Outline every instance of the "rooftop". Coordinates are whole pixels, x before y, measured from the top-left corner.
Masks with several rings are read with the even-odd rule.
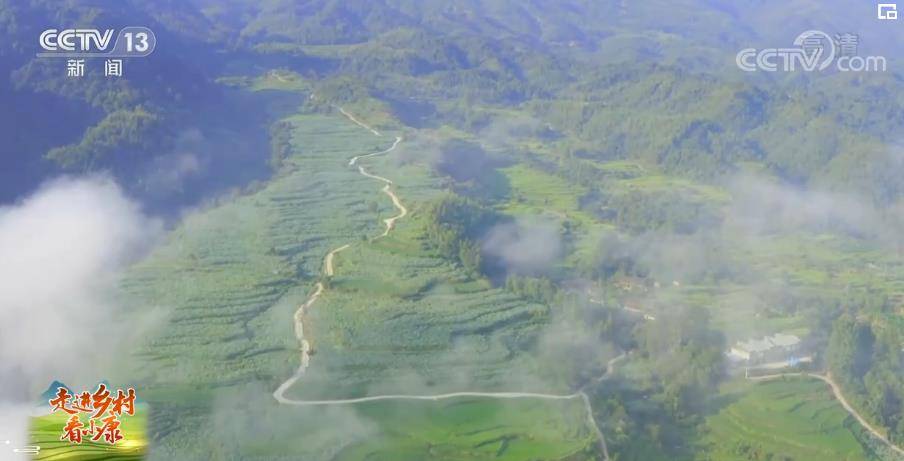
[[[797,336],[788,334],[778,333],[777,334],[759,339],[753,339],[746,341],[739,341],[735,347],[738,349],[750,352],[764,352],[776,347],[789,347],[799,344],[800,340]]]
[[[775,345],[785,347],[793,346],[799,344],[801,339],[796,336],[788,334],[778,333],[769,338]]]

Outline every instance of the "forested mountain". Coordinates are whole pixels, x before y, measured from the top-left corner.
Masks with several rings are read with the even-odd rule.
[[[888,183],[901,166],[896,157],[877,153],[870,139],[888,143],[902,124],[899,76],[830,75],[789,81],[741,80],[730,69],[737,48],[789,42],[790,24],[815,22],[825,9],[808,2],[760,2],[742,6],[689,0],[681,4],[572,1],[554,5],[549,2],[470,1],[466,2],[343,2],[324,0],[307,2],[168,2],[151,4],[72,2],[60,9],[52,2],[6,2],[2,7],[4,95],[12,101],[34,94],[55,109],[37,116],[40,104],[4,105],[5,118],[58,127],[39,140],[22,137],[7,123],[8,154],[36,179],[41,171],[110,168],[132,177],[131,165],[178,150],[178,140],[191,125],[204,132],[203,124],[222,113],[244,113],[213,80],[236,69],[230,62],[254,60],[316,76],[352,76],[384,99],[398,102],[401,116],[416,102],[437,118],[457,117],[468,126],[487,122],[468,110],[468,100],[500,105],[529,104],[537,117],[595,143],[593,156],[642,158],[695,177],[711,177],[735,168],[739,162],[762,161],[775,173],[794,182],[817,181],[855,187],[883,202],[900,191]],[[140,22],[156,29],[161,44],[153,60],[135,60],[129,79],[112,80],[90,75],[77,85],[62,76],[59,63],[33,57],[40,23],[118,26]],[[833,17],[832,27],[860,31],[863,50],[896,52],[900,30],[868,27],[852,19]],[[762,12],[778,9],[786,11],[788,27],[776,28]],[[12,197],[29,182],[9,181],[5,194]],[[236,130],[248,124],[231,118],[218,120],[217,124],[233,123]],[[856,3],[837,2],[836,9],[859,9]],[[600,131],[607,133],[606,140],[590,139]],[[84,114],[74,123],[70,113]],[[430,101],[442,98],[440,108]]]
[[[3,40],[0,88],[0,97],[11,103],[0,106],[0,135],[11,141],[4,146],[2,157],[15,166],[5,169],[0,194],[9,200],[34,187],[43,177],[60,172],[78,173],[110,170],[150,204],[164,207],[199,200],[200,194],[267,175],[266,166],[255,159],[254,152],[267,148],[265,113],[259,103],[238,97],[213,81],[222,74],[223,64],[212,44],[210,23],[191,6],[178,1],[160,5],[161,19],[126,2],[73,2],[69,3],[8,1],[0,4],[0,36]],[[77,79],[66,77],[66,60],[37,58],[39,32],[51,27],[84,27],[117,28],[138,23],[152,27],[163,46],[155,51],[153,60],[125,60],[126,78],[104,78],[101,60],[89,60],[85,77]],[[179,169],[181,162],[187,176],[197,176],[186,184],[163,184],[156,178]],[[232,163],[228,168],[219,168],[225,163]]]

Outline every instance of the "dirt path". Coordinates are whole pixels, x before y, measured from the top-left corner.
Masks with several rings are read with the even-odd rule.
[[[294,324],[295,336],[299,342],[300,350],[300,363],[299,367],[293,375],[275,390],[273,395],[276,400],[281,401],[286,390],[292,386],[302,376],[309,365],[311,347],[309,341],[305,339],[304,330],[304,321],[307,310],[317,301],[324,291],[324,286],[322,282],[317,282],[314,291],[300,307],[296,311],[294,315]],[[335,254],[349,248],[350,244],[346,244],[329,251],[324,260],[324,273],[328,276],[334,276],[334,267],[333,263]]]
[[[583,387],[576,392],[569,394],[558,394],[523,392],[491,392],[465,391],[437,394],[414,395],[410,394],[386,394],[346,399],[302,400],[292,400],[284,397],[284,392],[291,384],[284,388],[281,385],[282,392],[275,392],[274,397],[282,404],[297,406],[345,405],[390,400],[409,400],[434,401],[466,397],[505,399],[569,400],[579,398],[583,403],[587,416],[587,423],[592,429],[598,441],[601,452],[605,461],[610,461],[608,449],[604,435],[595,420],[591,403]],[[628,353],[623,353],[608,361],[604,373],[595,380],[600,383],[605,380],[614,372],[616,364],[627,357]],[[297,377],[292,383],[297,381]]]
[[[399,219],[404,218],[408,213],[407,209],[392,189],[393,181],[387,178],[370,173],[363,166],[358,165],[359,173],[366,177],[384,182],[385,184],[381,191],[389,196],[393,204],[399,211],[398,215],[385,219],[384,222],[386,229],[378,238],[386,237],[394,226],[395,222]],[[348,165],[355,166],[360,159],[385,154],[394,150],[404,138],[397,136],[394,142],[389,148],[382,151],[356,156],[349,160]],[[350,114],[340,108],[341,112],[352,121],[364,127],[379,136],[381,136],[378,131],[359,121]]]
[[[346,244],[342,246],[332,250],[327,255],[325,259],[325,274],[332,277],[334,274],[334,267],[333,262],[335,254],[346,249],[351,245]]]
[[[348,163],[349,166],[355,166],[359,159],[385,154],[390,152],[394,150],[402,140],[403,137],[397,136],[393,144],[388,148],[382,151],[367,154],[356,156],[350,159]],[[375,177],[384,181],[388,181],[390,180],[380,177]]]
[[[339,111],[346,117],[354,123],[372,132],[376,136],[382,136],[380,132],[368,125],[362,122],[357,119],[351,114],[343,109],[344,108],[338,107]]]
[[[358,165],[359,173],[367,177],[381,181],[387,184],[381,189],[383,193],[387,194],[390,198],[394,206],[399,210],[399,214],[384,220],[386,230],[378,238],[386,237],[394,226],[395,222],[408,214],[408,209],[404,206],[399,198],[394,192],[391,187],[394,183],[390,179],[369,173],[365,170],[363,166]],[[369,154],[353,158],[348,164],[354,165],[359,158],[363,158],[375,154]],[[402,138],[397,137],[393,147],[380,153],[390,152],[395,147]]]
[[[393,228],[396,220],[403,218],[408,214],[408,210],[401,202],[396,194],[391,189],[389,183],[381,190],[390,197],[395,207],[399,210],[399,214],[383,220],[386,228],[381,237],[387,236],[392,228]]]
[[[269,75],[281,82],[285,83],[289,81],[289,80],[284,77],[281,73],[273,71],[272,70],[269,74]]]
[[[318,282],[315,286],[315,290],[294,314],[295,334],[300,344],[301,362],[295,373],[273,392],[273,396],[280,404],[298,406],[337,405],[345,405],[387,400],[414,400],[435,401],[465,397],[508,399],[518,399],[523,398],[547,400],[567,400],[580,398],[585,408],[588,422],[596,436],[605,461],[610,461],[606,440],[595,420],[590,400],[583,388],[571,394],[557,394],[522,392],[488,392],[466,391],[429,395],[388,394],[346,399],[306,400],[293,400],[285,397],[285,392],[295,384],[304,374],[310,362],[310,344],[304,337],[304,319],[306,310],[318,300],[324,290],[323,282]],[[367,172],[362,165],[356,165],[360,159],[388,153],[394,150],[403,139],[397,136],[392,146],[385,150],[353,157],[348,162],[349,166],[358,166],[359,173],[366,177],[384,182],[383,192],[389,196],[394,206],[399,210],[399,214],[383,221],[387,229],[377,238],[385,237],[393,229],[395,222],[408,214],[408,210],[391,188],[394,183],[390,179]],[[324,260],[324,273],[328,276],[334,276],[334,266],[333,262],[335,254],[350,247],[349,243],[329,251]],[[376,136],[383,136],[380,132],[359,120],[340,107],[339,111],[352,122],[368,130]],[[616,363],[626,357],[624,353],[608,361],[604,374],[597,379],[598,382],[605,380],[614,370]]]
[[[832,379],[830,375],[824,375],[809,373],[782,373],[746,378],[753,381],[765,381],[772,380],[788,376],[799,376],[816,378],[822,381],[828,385],[832,391],[836,399],[849,414],[857,420],[859,424],[870,432],[875,437],[881,441],[898,454],[904,456],[904,450],[893,443],[880,431],[872,425],[855,410],[849,403],[844,396],[840,386]]]

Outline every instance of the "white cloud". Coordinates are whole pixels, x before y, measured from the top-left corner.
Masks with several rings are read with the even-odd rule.
[[[106,375],[101,367],[111,359],[109,351],[99,345],[120,344],[130,333],[116,323],[117,306],[113,300],[118,276],[125,266],[149,247],[161,229],[160,223],[143,215],[138,206],[126,197],[113,181],[104,177],[64,178],[49,183],[19,204],[0,208],[0,368],[3,392],[0,396],[0,404],[8,409],[24,402],[30,402],[55,378],[74,386],[90,386]],[[18,434],[0,435],[0,443]]]
[[[845,230],[869,234],[880,225],[879,213],[871,204],[867,203],[861,198],[841,193],[799,188],[749,175],[742,175],[735,178],[730,187],[734,197],[733,206],[729,217],[731,221],[747,228],[749,232],[769,232],[799,229],[822,229],[830,227],[840,227]]]
[[[505,265],[508,271],[518,273],[533,273],[547,269],[562,255],[562,239],[559,231],[559,227],[556,223],[545,221],[516,221],[518,222],[500,224],[491,229],[487,234],[483,243],[484,252],[499,258]]]

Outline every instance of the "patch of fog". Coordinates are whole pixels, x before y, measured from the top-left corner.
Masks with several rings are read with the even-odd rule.
[[[126,345],[154,315],[139,320],[138,324],[125,325],[116,320],[119,310],[115,298],[117,282],[123,269],[150,249],[163,229],[160,222],[143,214],[138,205],[127,197],[116,183],[103,175],[79,178],[66,177],[49,182],[16,205],[0,207],[0,280],[4,281],[0,295],[0,380],[3,390],[0,394],[4,428],[11,435],[0,434],[0,440],[23,444],[21,423],[34,406],[34,398],[56,378],[76,388],[89,387],[110,375],[110,366],[119,347]]]
[[[559,223],[546,220],[534,219],[522,219],[516,221],[499,224],[490,229],[483,239],[482,248],[485,253],[494,257],[504,264],[507,273],[524,274],[533,274],[545,272],[548,268],[562,257],[563,247]]]
[[[871,235],[881,222],[880,213],[874,206],[855,196],[838,192],[806,189],[751,175],[741,175],[734,178],[728,187],[734,198],[729,214],[730,222],[738,225],[748,234],[757,234],[807,229],[815,230],[833,227],[864,235]]]

